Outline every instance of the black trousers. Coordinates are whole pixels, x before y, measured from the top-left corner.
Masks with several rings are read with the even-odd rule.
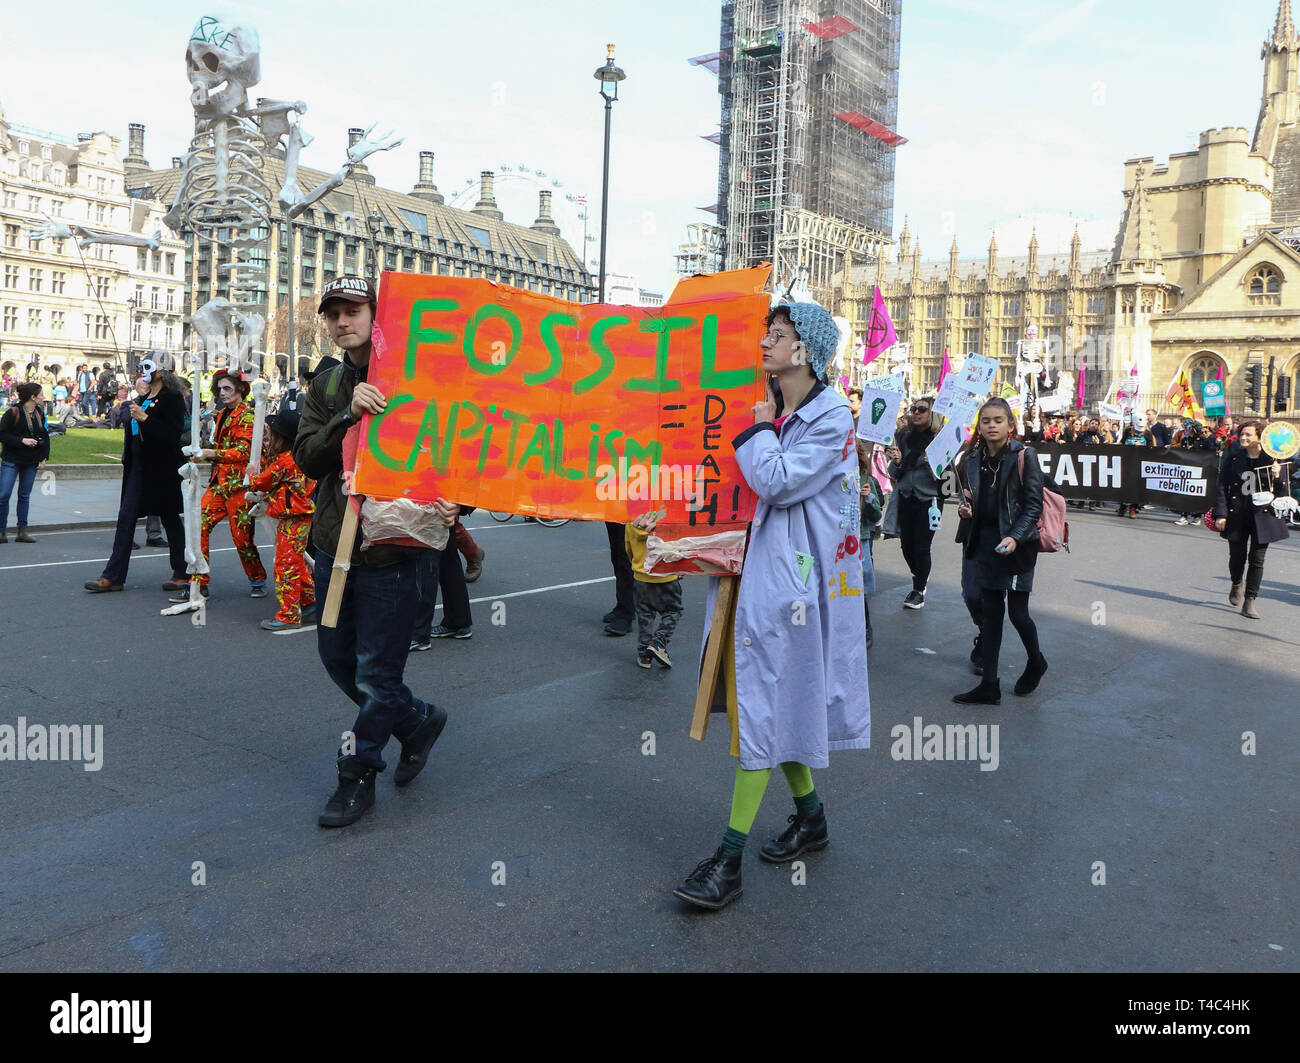
[[[1253,524],[1244,531],[1239,541],[1229,540],[1229,572],[1232,583],[1240,582],[1245,573],[1245,597],[1252,598],[1257,597],[1262,581],[1265,557],[1268,545],[1258,542],[1256,530]]]
[[[413,638],[422,642],[430,637],[439,588],[443,598],[443,626],[455,629],[471,627],[472,623],[468,589],[459,553],[451,540],[442,551],[430,550],[420,558],[421,572],[421,591]]]
[[[932,500],[907,498],[899,496],[898,528],[900,543],[904,558],[913,577],[913,590],[919,592],[925,591],[931,570],[931,545],[935,533],[929,528],[929,512]]]
[[[1008,614],[1025,648],[1029,662],[1037,662],[1040,650],[1036,627],[1029,613],[1029,592],[1010,590],[1006,591],[985,589],[981,591],[980,612],[982,617],[980,645],[984,680],[989,683],[996,679],[1004,624],[1004,613]]]
[[[627,555],[625,540],[625,526],[619,523],[605,522],[610,548],[611,561],[616,581],[616,605],[613,611],[626,621],[629,628],[635,617],[635,597],[633,572],[630,560]]]
[[[111,557],[102,573],[102,577],[116,583],[124,583],[127,575],[143,492],[143,472],[140,461],[136,459],[124,482]],[[167,539],[172,578],[186,580],[185,536],[181,514],[169,514],[160,517]]]

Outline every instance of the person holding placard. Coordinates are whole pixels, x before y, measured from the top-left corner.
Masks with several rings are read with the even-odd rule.
[[[768,333],[761,341],[768,398],[754,405],[754,424],[732,440],[743,477],[759,497],[733,608],[726,611],[722,662],[712,704],[725,707],[732,730],[731,754],[738,757],[728,828],[716,853],[702,861],[673,892],[679,899],[714,911],[741,896],[741,858],[772,768],[781,767],[796,804],[785,831],[761,848],[763,861],[784,863],[829,845],[826,814],[813,782],[812,769],[827,767],[829,751],[870,747],[870,718],[862,583],[858,457],[848,403],[819,381],[838,344],[838,329],[829,312],[814,303],[774,306],[767,318]],[[711,579],[705,616],[713,617],[719,593],[719,579]]]
[[[1019,697],[1033,692],[1048,667],[1040,649],[1036,627],[1028,611],[1036,560],[1037,522],[1043,507],[1043,476],[1036,452],[1013,439],[1014,415],[1007,401],[996,397],[985,402],[979,412],[979,441],[966,458],[967,496],[957,511],[959,518],[972,518],[964,553],[974,564],[974,582],[980,593],[982,676],[978,687],[953,697],[955,703],[1000,705],[998,665],[1005,613],[1009,616],[1027,651],[1027,666],[1014,687]]]
[[[924,607],[926,590],[931,569],[931,545],[937,526],[930,516],[940,505],[940,482],[931,467],[925,451],[939,431],[933,411],[933,398],[924,397],[911,404],[904,429],[890,452],[889,474],[894,483],[894,505],[898,506],[898,534],[902,551],[912,577],[913,587],[903,601],[904,608],[919,609]]]
[[[1223,457],[1212,515],[1216,529],[1229,544],[1230,606],[1241,605],[1241,614],[1248,619],[1262,619],[1255,606],[1262,581],[1265,556],[1269,544],[1289,538],[1287,527],[1270,509],[1275,492],[1287,493],[1288,487],[1281,464],[1262,451],[1259,422],[1246,421],[1238,429],[1238,445],[1229,449]]]

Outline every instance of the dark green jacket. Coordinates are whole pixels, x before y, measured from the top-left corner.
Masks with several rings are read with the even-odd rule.
[[[366,380],[366,370],[355,367],[345,353],[342,364],[317,376],[311,383],[293,449],[294,462],[309,477],[320,482],[312,525],[312,539],[317,549],[335,557],[347,501],[341,476],[343,465],[342,448],[344,435],[352,423],[349,416],[355,385]],[[382,566],[420,555],[422,548],[378,545],[362,552],[362,537],[358,528],[351,559],[353,565]]]

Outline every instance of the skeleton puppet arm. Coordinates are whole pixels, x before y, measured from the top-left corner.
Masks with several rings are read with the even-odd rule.
[[[344,166],[307,194],[288,211],[289,218],[296,218],[311,205],[327,194],[341,187],[354,168],[370,155],[380,150],[390,150],[404,142],[404,138],[393,139],[392,130],[372,140],[369,135],[374,128],[373,123],[367,130],[363,138],[349,148],[347,161]]]

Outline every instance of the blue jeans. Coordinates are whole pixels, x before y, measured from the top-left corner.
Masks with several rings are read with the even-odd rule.
[[[390,737],[406,740],[429,713],[429,706],[414,696],[402,679],[427,570],[418,557],[382,567],[355,565],[349,570],[336,628],[317,627],[319,655],[331,679],[360,709],[351,733],[355,736],[355,753],[347,755],[341,747],[337,758],[340,774],[357,778],[365,768],[385,769],[382,752]],[[314,574],[317,599],[323,609],[332,572],[333,557],[318,550]]]
[[[30,499],[37,471],[37,464],[18,464],[5,461],[0,463],[0,533],[6,532],[7,527],[10,499],[15,483],[18,483],[17,524],[18,528],[25,528],[28,524]]]
[[[97,414],[96,396],[92,393],[83,392],[80,399],[80,407],[84,416],[93,417]]]

